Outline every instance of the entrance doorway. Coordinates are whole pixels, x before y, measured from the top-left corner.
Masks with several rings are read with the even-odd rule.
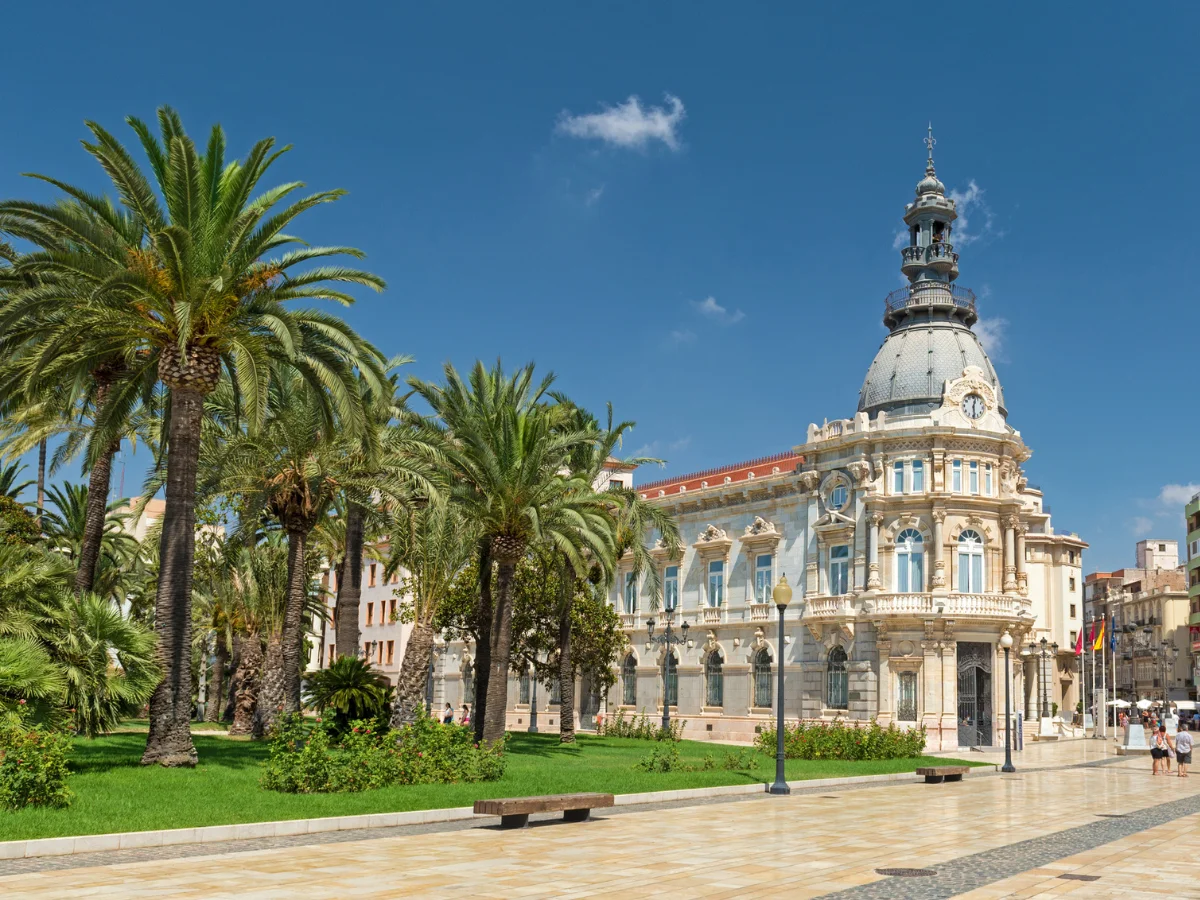
[[[992,686],[992,664],[994,652],[991,644],[975,642],[957,642],[958,673],[958,742],[961,747],[991,746],[993,742]]]
[[[581,695],[578,728],[591,731],[596,729],[596,717],[600,708],[600,693],[593,678],[586,674],[581,678],[580,689]]]

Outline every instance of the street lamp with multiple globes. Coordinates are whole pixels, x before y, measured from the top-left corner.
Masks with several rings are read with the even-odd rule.
[[[663,611],[665,622],[664,632],[657,637],[654,635],[656,624],[652,617],[647,620],[648,642],[661,644],[663,648],[663,702],[661,726],[664,732],[669,731],[669,711],[668,680],[669,666],[673,645],[686,643],[689,624],[685,619],[681,625],[682,636],[675,632],[672,627],[674,608],[668,608]]]
[[[769,788],[770,794],[790,794],[790,789],[786,781],[785,774],[784,696],[785,692],[784,663],[784,615],[793,595],[793,590],[787,581],[785,573],[772,591],[772,597],[778,610],[777,679],[776,715],[777,720],[776,737],[776,774],[775,781]]]
[[[1012,719],[1011,696],[1010,651],[1014,642],[1011,634],[1006,631],[1000,638],[1000,645],[1004,652],[1005,670],[1005,713],[1006,717],[1005,730],[1005,762],[1001,771],[1007,773],[1015,772],[1015,768],[1012,763],[1011,752],[1011,723]]]

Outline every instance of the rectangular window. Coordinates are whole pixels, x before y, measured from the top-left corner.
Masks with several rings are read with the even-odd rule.
[[[1078,631],[1070,631],[1070,644],[1073,648],[1075,646],[1078,640]]]
[[[992,496],[993,491],[992,482],[992,465],[989,463],[984,465],[984,492],[985,496]]]
[[[376,586],[376,564],[370,564],[369,569],[369,586],[372,587]]]
[[[398,571],[394,572],[391,578],[391,584],[395,585],[399,583],[399,575]]]
[[[846,594],[848,590],[848,575],[849,549],[848,545],[839,545],[830,548],[829,578],[830,595],[837,596]]]
[[[1069,604],[1069,618],[1076,619],[1076,604]]]
[[[374,602],[368,602],[366,609],[366,625],[371,626],[374,620]]]
[[[893,490],[895,494],[900,494],[904,493],[904,464],[901,460],[894,463],[894,486]]]
[[[924,493],[924,472],[922,460],[914,460],[912,463],[912,491],[915,493]]]
[[[364,642],[363,649],[363,658],[368,661],[370,660],[371,650],[371,642]]]
[[[768,603],[772,602],[773,574],[773,557],[768,554],[762,554],[757,556],[755,563],[755,596],[758,603]]]
[[[955,459],[952,464],[952,478],[951,491],[957,493],[961,493],[962,489],[962,461]]]
[[[637,612],[637,593],[636,576],[631,572],[626,572],[624,578],[624,610],[626,614],[633,614]]]
[[[710,607],[719,607],[723,604],[724,588],[724,561],[710,561],[708,568],[708,603]]]
[[[1074,592],[1076,591],[1076,579],[1073,577],[1069,577],[1069,591]]]
[[[335,661],[336,655],[336,644],[330,644],[329,649],[328,658],[330,666]]]
[[[969,493],[976,495],[979,493],[979,483],[978,462],[972,460],[969,464]]]
[[[383,642],[375,642],[376,652],[376,663],[382,665],[383,661]]]
[[[393,623],[396,619],[396,606],[397,602],[394,598],[389,601],[388,621]]]
[[[386,661],[389,666],[394,664],[394,649],[395,643],[393,639],[386,642]]]
[[[679,566],[668,566],[665,570],[663,589],[663,601],[664,609],[669,610],[677,609],[679,605]]]
[[[916,693],[917,681],[917,676],[915,672],[902,672],[899,676],[899,688],[897,708],[897,717],[898,721],[917,722],[917,697]]]

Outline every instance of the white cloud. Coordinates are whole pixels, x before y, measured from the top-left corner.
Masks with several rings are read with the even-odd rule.
[[[901,230],[895,234],[893,242],[893,249],[899,250],[908,245],[910,241],[910,233],[906,230]],[[907,278],[905,280],[907,283]]]
[[[665,442],[659,439],[654,440],[638,448],[631,456],[635,457],[663,458],[661,454],[676,452],[687,448],[692,443],[692,436],[688,435],[671,441]]]
[[[999,360],[1003,358],[1003,349],[1008,321],[1000,316],[990,318],[981,318],[974,324],[973,329],[985,351],[992,358]]]
[[[976,241],[1002,238],[1005,234],[995,228],[995,216],[985,197],[985,192],[972,178],[965,191],[951,190],[948,195],[955,201],[958,216],[953,227],[952,241],[955,247],[960,248]],[[970,225],[971,220],[976,225]]]
[[[670,332],[668,338],[668,343],[674,346],[692,342],[696,339],[696,333],[688,329],[677,329]]]
[[[584,200],[585,206],[590,207],[600,200],[603,195],[606,187],[602,185],[587,192]]]
[[[558,132],[574,137],[600,140],[613,146],[625,148],[641,148],[654,141],[660,141],[672,150],[679,150],[678,128],[685,117],[684,105],[678,97],[666,93],[666,105],[643,107],[638,97],[632,95],[623,103],[617,106],[605,106],[602,112],[589,114],[573,115],[565,111],[560,116],[556,128]]]
[[[1136,537],[1145,537],[1154,531],[1154,523],[1152,519],[1143,516],[1139,516],[1134,518],[1131,524],[1131,529]]]
[[[1200,484],[1166,484],[1161,490],[1158,498],[1161,503],[1172,508],[1181,507],[1188,503],[1195,494],[1200,491]],[[1172,510],[1178,512],[1177,508]]]
[[[693,307],[705,317],[726,325],[735,324],[745,318],[744,312],[738,309],[731,313],[717,302],[712,295],[701,301],[692,301]]]

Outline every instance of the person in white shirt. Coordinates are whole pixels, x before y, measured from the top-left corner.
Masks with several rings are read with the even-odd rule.
[[[1188,777],[1187,768],[1191,762],[1191,756],[1194,742],[1186,724],[1181,724],[1175,739],[1176,755],[1178,766],[1178,777]]]

